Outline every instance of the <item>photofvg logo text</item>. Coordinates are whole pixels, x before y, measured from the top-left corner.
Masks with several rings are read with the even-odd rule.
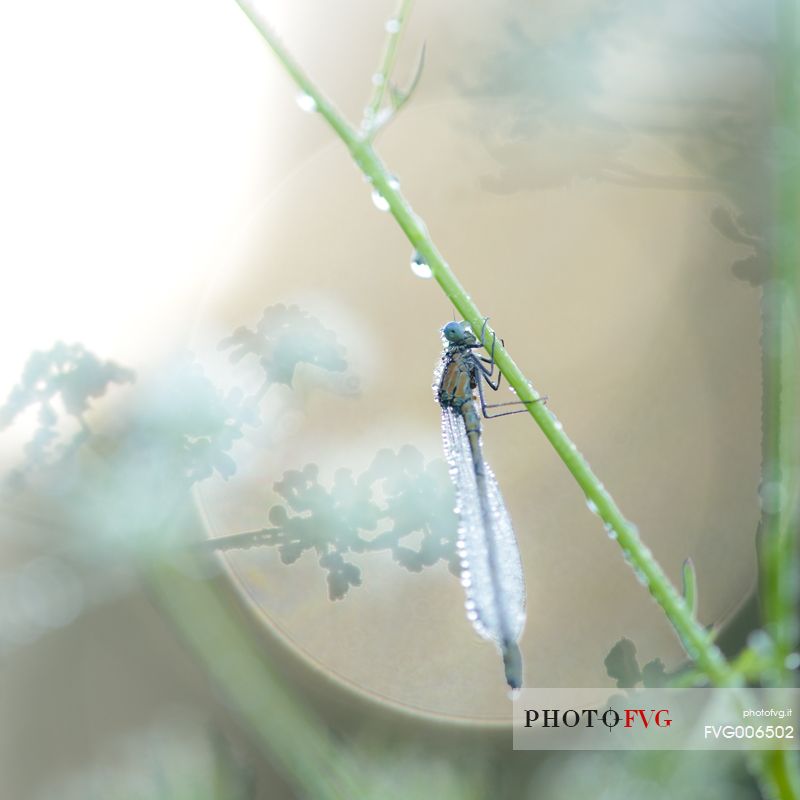
[[[609,708],[601,712],[596,709],[565,709],[525,709],[525,727],[531,727],[540,723],[544,728],[561,726],[572,728],[582,725],[589,728],[599,725],[612,729],[621,725],[629,729],[639,725],[646,729],[650,727],[663,728],[669,727],[671,723],[669,708],[658,709],[626,708],[620,712],[613,708]]]
[[[797,748],[800,737],[792,723],[793,709],[800,708],[800,689],[594,689],[577,688],[573,689],[522,689],[514,701],[514,749],[574,750],[581,749],[624,750],[655,749],[683,750],[692,749],[773,749]]]

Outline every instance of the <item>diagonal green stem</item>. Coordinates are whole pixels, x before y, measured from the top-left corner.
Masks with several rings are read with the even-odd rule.
[[[176,565],[154,559],[142,563],[142,577],[161,609],[175,625],[182,638],[214,680],[226,701],[249,726],[254,737],[303,796],[331,800],[372,796],[366,771],[325,727],[322,722],[298,700],[262,657],[236,612],[209,580],[190,577]]]
[[[376,82],[371,100],[365,111],[365,119],[367,130],[376,123],[389,81],[395,64],[399,42],[411,8],[412,0],[400,0],[399,6],[395,15],[387,24],[387,32],[381,64],[375,75]]]
[[[609,532],[617,539],[625,557],[667,615],[687,651],[713,682],[720,685],[732,682],[735,678],[723,656],[647,548],[641,541],[634,525],[628,521],[568,436],[554,414],[541,403],[535,402],[540,397],[497,337],[494,362],[522,401],[529,401],[529,412],[583,491],[591,508],[600,516]],[[253,23],[301,91],[313,99],[317,110],[347,147],[356,164],[388,204],[390,211],[453,305],[470,324],[476,335],[480,336],[485,317],[460,282],[432,240],[422,220],[414,211],[371,144],[361,139],[334,106],[317,88],[290,55],[266,21],[247,0],[236,1]],[[487,326],[485,333],[491,338],[493,331]]]

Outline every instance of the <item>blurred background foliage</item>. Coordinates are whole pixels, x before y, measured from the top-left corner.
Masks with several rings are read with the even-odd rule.
[[[357,476],[343,468],[326,488],[312,463],[269,479],[283,501],[265,510],[264,527],[203,542],[190,490],[213,474],[228,478],[236,472],[235,444],[260,424],[260,402],[275,383],[291,387],[297,368],[341,373],[348,363],[334,331],[297,306],[274,305],[266,310],[254,329],[240,327],[219,343],[233,364],[255,358],[264,375],[256,392],[214,385],[191,355],[174,358],[143,383],[130,369],[98,357],[78,344],[59,343],[33,355],[0,413],[0,428],[32,422],[21,459],[3,485],[5,543],[17,556],[18,566],[0,576],[0,664],[21,657],[31,644],[78,630],[85,614],[115,608],[127,594],[144,587],[185,649],[182,665],[192,689],[164,711],[164,724],[142,728],[112,741],[81,773],[65,772],[38,787],[37,798],[442,798],[693,797],[734,799],[762,796],[742,757],[718,753],[513,753],[506,729],[463,730],[395,715],[389,726],[364,698],[323,699],[312,673],[290,682],[295,661],[260,641],[224,582],[212,550],[274,546],[286,565],[313,551],[332,601],[358,590],[362,575],[349,554],[388,551],[398,567],[417,572],[443,560],[455,573],[452,495],[443,462],[429,462],[412,446],[378,451],[370,467]],[[598,60],[617,26],[639,26],[648,13],[642,0],[603,2],[539,37],[511,3],[505,44],[478,64],[476,79],[457,78],[464,93],[493,94],[499,86],[517,114],[475,120],[498,159],[497,171],[482,180],[487,192],[588,179],[661,189],[715,192],[721,197],[708,222],[747,253],[729,266],[734,276],[756,287],[768,282],[779,247],[796,251],[797,221],[769,202],[776,173],[798,160],[800,138],[794,121],[763,114],[764,124],[735,98],[687,97],[680,124],[652,107],[642,109],[642,123],[666,135],[691,168],[685,175],[652,174],[624,153],[630,133],[608,109],[594,108]],[[693,3],[688,16],[699,21],[693,36],[662,35],[663,56],[675,59],[713,47],[746,52],[772,70],[796,72],[796,47],[779,56],[772,26],[763,27],[755,2]],[[770,679],[799,665],[776,648],[753,601],[718,641],[749,680]],[[658,660],[639,665],[634,644],[623,637],[607,656],[606,671],[619,687],[672,680]],[[221,726],[184,710],[206,692],[217,698]],[[553,157],[553,136],[568,154],[590,141],[592,160]],[[520,152],[513,139],[534,143],[550,166],[541,171],[537,152]],[[714,42],[702,37],[706,16],[714,21]],[[131,624],[155,625],[140,608]],[[495,132],[503,125],[513,128],[500,144]],[[773,422],[766,402],[765,429]]]
[[[2,658],[52,631],[71,625],[88,609],[143,584],[235,718],[233,739],[208,721],[172,711],[162,726],[132,734],[104,762],[43,789],[42,797],[197,798],[281,797],[271,779],[259,778],[258,762],[264,757],[277,767],[297,797],[433,798],[563,797],[590,792],[604,774],[616,798],[632,793],[659,798],[677,797],[689,782],[701,781],[714,798],[757,796],[741,759],[721,754],[544,754],[510,752],[504,732],[432,736],[405,722],[393,736],[373,720],[339,732],[324,715],[318,715],[263,652],[218,573],[211,551],[243,547],[277,547],[284,564],[293,564],[305,550],[313,550],[327,578],[331,600],[340,599],[360,584],[360,570],[346,560],[347,554],[388,550],[399,567],[417,572],[443,558],[456,575],[451,487],[443,461],[426,464],[415,447],[379,451],[369,469],[357,477],[341,469],[329,490],[320,484],[314,464],[285,473],[274,486],[284,501],[265,513],[272,526],[203,542],[192,506],[191,486],[216,472],[226,478],[236,470],[232,444],[259,421],[258,399],[235,388],[217,389],[188,355],[170,364],[146,386],[118,386],[133,381],[133,373],[72,345],[35,353],[1,413],[9,423],[29,407],[58,404],[60,413],[39,414],[30,442],[59,440],[62,416],[80,421],[80,441],[52,449],[46,457],[27,443],[25,467],[10,474],[4,491],[29,497],[63,520],[47,551],[0,580]],[[277,373],[264,363],[265,385],[289,380],[300,363],[324,369],[342,369],[341,356],[326,359],[330,343],[317,338],[322,326],[298,310],[303,330],[286,332],[299,344]],[[639,668],[634,643],[622,638],[606,659],[607,674],[621,687],[662,685],[670,679],[658,659]],[[248,347],[262,354],[266,348],[257,336],[248,336]],[[100,415],[105,392],[114,404],[114,414]],[[418,547],[405,547],[403,539],[414,532],[421,534]],[[389,522],[386,531],[375,533],[379,521]]]

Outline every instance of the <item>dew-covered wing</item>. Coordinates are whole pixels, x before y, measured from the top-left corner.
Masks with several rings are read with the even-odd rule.
[[[445,452],[456,491],[459,526],[459,554],[462,560],[462,580],[467,596],[467,615],[480,635],[497,643],[502,648],[520,637],[525,621],[525,588],[520,556],[508,513],[493,474],[486,463],[482,477],[476,474],[471,448],[462,416],[451,408],[442,408],[442,429]]]

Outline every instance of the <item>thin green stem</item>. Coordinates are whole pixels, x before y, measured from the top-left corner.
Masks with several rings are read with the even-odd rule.
[[[682,570],[683,588],[682,593],[687,606],[692,613],[696,615],[697,609],[697,583],[696,574],[693,562],[691,558],[687,558],[684,562]]]
[[[254,4],[245,0],[236,0],[237,4],[251,21],[280,61],[284,68],[303,94],[313,101],[314,110],[319,112],[351,151],[360,144],[359,137],[329,100],[318,90],[291,56],[262,14],[254,8]]]
[[[373,127],[379,127],[379,116],[385,93],[391,77],[396,59],[400,39],[410,12],[412,0],[400,0],[397,12],[386,24],[387,35],[379,69],[373,76],[374,89],[372,97],[365,111],[365,130],[368,134]]]
[[[774,214],[776,229],[773,238],[775,257],[773,279],[764,291],[765,426],[762,495],[763,514],[760,539],[762,602],[765,624],[775,643],[779,660],[783,661],[798,644],[798,537],[800,531],[800,347],[800,239],[796,230],[800,219],[800,169],[794,152],[784,152],[789,141],[796,142],[800,136],[800,93],[798,89],[798,50],[800,46],[800,18],[796,0],[782,0],[779,4],[778,46],[776,61],[776,145],[779,156],[774,165]]]
[[[775,644],[775,662],[761,676],[772,683],[791,685],[792,678],[785,659],[798,647],[798,594],[800,550],[800,399],[800,238],[797,232],[800,219],[800,168],[793,147],[800,137],[800,92],[797,87],[800,62],[800,17],[797,0],[781,0],[778,4],[777,46],[775,64],[775,135],[774,192],[773,278],[764,288],[763,306],[764,412],[764,451],[762,485],[762,518],[759,536],[762,609],[765,627]],[[765,754],[759,764],[760,779],[767,794],[782,800],[797,800],[800,796],[800,768],[796,752],[777,751]],[[787,153],[787,142],[793,143]]]
[[[371,796],[365,771],[326,729],[324,725],[275,674],[257,650],[250,635],[236,613],[208,580],[191,578],[179,568],[158,560],[148,560],[142,564],[142,576],[160,607],[174,623],[184,641],[195,654],[229,704],[250,727],[256,739],[303,796],[332,800]]]
[[[577,448],[568,437],[556,417],[544,404],[535,401],[541,398],[497,337],[494,356],[496,364],[521,401],[528,401],[528,410],[581,488],[590,506],[617,540],[625,557],[670,620],[686,650],[714,683],[724,686],[736,680],[723,656],[647,548],[641,541],[634,525],[627,520]],[[273,33],[267,21],[245,0],[236,1],[252,21],[297,86],[315,101],[317,109],[348,148],[355,162],[374,188],[388,203],[389,210],[452,304],[469,323],[476,335],[480,336],[485,317],[462,285],[429,235],[424,223],[401,192],[397,183],[371,145],[359,138],[353,129],[303,72]],[[493,330],[487,326],[484,333],[492,339]]]

